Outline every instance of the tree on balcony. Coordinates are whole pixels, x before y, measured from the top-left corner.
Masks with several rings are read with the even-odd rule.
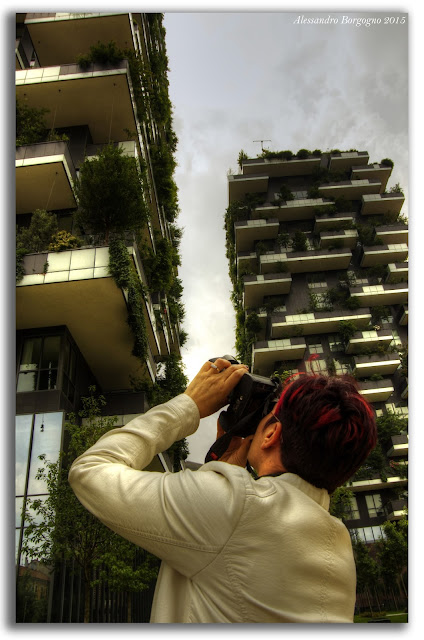
[[[30,107],[25,103],[18,99],[16,100],[16,147],[25,145],[29,145],[37,143],[43,140],[46,132],[46,126],[44,118],[45,114],[48,113],[48,109],[44,108],[39,109],[35,107]]]
[[[101,150],[95,158],[85,160],[80,169],[80,177],[76,185],[79,207],[77,218],[78,223],[87,231],[94,233],[104,234],[105,244],[108,243],[110,233],[122,233],[128,230],[140,230],[146,224],[148,217],[148,210],[143,197],[143,186],[142,177],[138,171],[135,159],[125,156],[122,149],[110,143]]]

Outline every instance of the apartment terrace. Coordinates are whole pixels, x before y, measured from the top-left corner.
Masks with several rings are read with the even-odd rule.
[[[350,200],[357,200],[366,194],[379,194],[381,189],[381,184],[379,180],[367,179],[355,180],[351,180],[322,184],[319,187],[320,194],[325,197],[332,197],[336,198],[340,197],[344,197]]]
[[[66,141],[55,141],[22,146],[17,148],[15,161],[16,173],[16,213],[19,214],[32,212],[36,209],[58,210],[76,208],[77,203],[74,185],[76,178],[76,172]]]
[[[323,249],[332,246],[336,243],[348,248],[352,249],[356,247],[357,242],[358,238],[358,233],[356,229],[346,229],[348,230],[324,231],[320,231],[320,248]]]
[[[364,246],[363,249],[360,265],[362,267],[366,267],[378,265],[383,265],[396,262],[402,262],[406,260],[408,256],[408,245],[404,243],[397,244],[380,245],[370,246]]]
[[[407,282],[409,273],[408,262],[402,262],[398,263],[389,263],[387,266],[387,273],[385,281],[387,283],[394,283]]]
[[[231,175],[228,175],[229,201],[230,203],[238,200],[243,200],[247,194],[262,193],[266,193],[268,189],[268,185],[269,177],[261,175],[251,175],[247,176],[239,174],[235,174]]]
[[[49,252],[25,256],[24,263],[26,274],[17,286],[16,299],[17,329],[29,329],[41,327],[66,325],[71,333],[86,361],[104,391],[110,391],[129,388],[130,375],[140,375],[141,361],[132,354],[134,339],[127,321],[127,292],[118,287],[109,272],[109,247],[91,247],[59,252]],[[153,357],[160,354],[160,340],[157,329],[153,306],[148,294],[143,308]],[[142,283],[146,284],[140,257],[136,246],[127,246]],[[45,273],[46,262],[49,268]]]
[[[347,248],[342,248],[333,250],[325,249],[296,252],[271,252],[261,255],[259,259],[260,273],[268,273],[274,271],[277,264],[281,263],[287,267],[287,271],[294,273],[299,273],[315,271],[340,270],[345,269],[349,266],[352,256],[351,250]]]
[[[381,184],[381,193],[385,190],[389,179],[392,172],[392,167],[387,166],[377,163],[373,163],[375,164],[353,166],[351,174],[352,179],[371,179],[378,180]]]
[[[399,499],[397,500],[393,500],[385,504],[384,507],[386,514],[387,520],[391,521],[398,520],[407,514],[407,501],[404,499]]]
[[[363,306],[393,305],[406,303],[408,300],[408,288],[407,283],[397,282],[399,283],[387,283],[375,285],[366,285],[350,288],[350,294],[358,299]]]
[[[391,437],[391,445],[387,453],[387,457],[405,457],[408,455],[409,441],[408,434],[402,435],[396,435]]]
[[[254,248],[255,242],[266,240],[276,239],[279,231],[279,221],[274,218],[269,220],[261,219],[237,221],[234,223],[236,251],[241,252],[250,251]]]
[[[132,88],[127,59],[113,64],[94,64],[87,70],[83,70],[77,63],[27,69],[16,71],[16,95],[30,107],[43,108],[48,109],[44,119],[48,129],[59,129],[64,127],[88,125],[94,144],[107,142],[109,140],[121,140],[126,130],[137,131],[135,108],[132,97]]]
[[[323,215],[319,216],[315,216],[314,233],[321,233],[322,231],[333,230],[336,225],[340,227],[340,228],[346,225],[352,224],[354,220],[354,213],[342,213],[344,214]]]
[[[408,242],[408,226],[401,223],[397,223],[392,225],[384,225],[376,227],[375,232],[375,237],[380,239],[386,244],[400,244],[398,243],[407,244]]]
[[[399,324],[403,326],[408,325],[408,306],[409,305],[406,304],[402,305],[398,316],[398,320]]]
[[[288,201],[279,205],[264,205],[256,207],[252,212],[251,219],[264,218],[276,218],[281,222],[285,222],[303,220],[313,220],[316,214],[315,207],[330,207],[334,206],[333,201],[325,198],[307,198],[303,199],[296,199]]]
[[[399,476],[391,476],[384,480],[380,478],[367,479],[347,482],[347,485],[350,490],[354,492],[373,491],[383,489],[387,489],[405,486],[409,483],[407,478],[402,478]]]
[[[361,166],[369,163],[369,155],[367,151],[351,151],[347,152],[334,152],[330,154],[328,165],[328,169],[331,171],[345,171],[354,166]]]
[[[375,354],[363,356],[354,356],[353,361],[354,363],[353,374],[359,378],[364,377],[368,377],[374,374],[383,375],[393,375],[401,364],[401,361],[399,355],[395,353],[386,353],[384,354]]]
[[[271,376],[276,367],[276,363],[283,361],[299,360],[303,359],[306,349],[306,343],[303,337],[293,337],[285,339],[260,341],[255,343],[252,349],[252,370],[258,375]]]
[[[321,163],[321,157],[311,157],[303,159],[294,157],[290,160],[273,158],[266,158],[246,159],[242,161],[242,166],[243,176],[254,174],[258,175],[263,174],[272,177],[284,177],[300,175],[309,175],[313,173],[314,169],[319,168]]]
[[[263,303],[265,296],[278,295],[284,295],[290,292],[292,280],[291,274],[287,273],[267,273],[263,275],[247,275],[243,277],[244,290],[243,297],[243,305],[245,309],[260,307]]]
[[[359,392],[370,402],[382,402],[387,400],[394,392],[394,388],[392,382],[390,378],[386,378],[382,380],[370,381],[364,381],[360,383],[360,388]]]
[[[362,348],[366,347],[371,349],[380,346],[388,347],[393,339],[393,335],[391,329],[381,329],[377,330],[368,330],[355,332],[348,342],[345,349],[345,354],[354,354],[360,352]]]
[[[405,198],[401,193],[383,193],[381,194],[366,194],[362,196],[362,204],[360,213],[363,215],[370,215],[390,213],[393,214],[399,214],[402,208]]]
[[[324,311],[316,311],[308,313],[296,314],[290,314],[276,313],[271,318],[271,331],[273,340],[285,337],[298,335],[297,332],[300,332],[304,335],[327,333],[337,333],[339,329],[339,322],[348,320],[354,321],[358,329],[365,329],[369,324],[371,320],[371,314],[368,308],[361,308],[354,311],[348,310]]]
[[[64,13],[27,13],[25,23],[35,47],[41,67],[45,67],[55,64],[69,64],[74,63],[79,55],[87,53],[92,45],[99,41],[105,43],[114,41],[119,49],[133,49],[133,38],[132,13]]]

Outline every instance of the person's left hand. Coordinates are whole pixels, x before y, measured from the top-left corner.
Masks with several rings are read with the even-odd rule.
[[[242,364],[232,365],[229,361],[219,357],[214,363],[206,362],[189,385],[184,393],[188,395],[194,400],[198,407],[201,418],[211,415],[227,404],[228,404],[228,397],[233,388],[237,385],[243,375],[248,371],[248,367]]]
[[[248,453],[254,436],[253,434],[245,438],[235,436],[232,438],[228,447],[224,454],[219,459],[219,461],[225,462],[245,468],[247,464]],[[224,435],[224,431],[220,425],[218,419],[217,426],[217,439]]]

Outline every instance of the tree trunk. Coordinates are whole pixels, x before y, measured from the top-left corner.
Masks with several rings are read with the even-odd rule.
[[[90,585],[88,581],[85,581],[84,588],[84,623],[89,623],[90,621]]]
[[[131,592],[128,592],[127,595],[127,622],[130,623],[131,623]]]

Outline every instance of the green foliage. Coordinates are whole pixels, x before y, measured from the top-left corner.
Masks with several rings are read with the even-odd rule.
[[[143,312],[143,301],[145,294],[143,288],[127,250],[125,242],[119,238],[112,238],[109,245],[109,271],[114,279],[118,287],[126,289],[128,293],[128,314],[127,321],[134,335],[134,344],[132,352],[134,356],[139,357],[144,364],[147,356],[147,349],[148,343],[145,320]]]
[[[241,171],[242,167],[243,160],[247,160],[248,158],[247,154],[243,151],[245,150],[241,150],[239,153],[238,158],[238,165]]]
[[[399,183],[396,183],[395,185],[390,188],[389,193],[393,194],[395,193],[399,193],[404,196],[404,193],[402,188],[401,188]]]
[[[33,212],[29,226],[25,228],[21,228],[17,233],[17,248],[24,250],[28,253],[39,253],[48,250],[52,237],[57,233],[58,229],[57,219],[54,214],[41,209],[37,209]]]
[[[296,230],[293,237],[291,241],[291,246],[294,252],[303,252],[308,250],[307,242],[307,237],[305,233],[299,230]]]
[[[313,156],[316,157],[321,157],[322,155],[322,151],[319,149],[315,149],[312,153]]]
[[[16,622],[21,623],[35,622],[39,623],[46,622],[47,614],[47,598],[37,597],[34,587],[34,582],[29,572],[26,572],[19,576],[17,583],[16,596]]]
[[[381,571],[383,580],[390,584],[399,580],[402,586],[405,595],[407,595],[407,589],[403,578],[403,574],[407,567],[408,561],[408,521],[406,515],[396,522],[392,522],[388,521],[383,524],[383,529],[385,537],[377,543],[377,556],[381,566]]]
[[[77,414],[70,414],[69,419],[65,426],[68,443],[66,454],[62,451],[57,463],[50,462],[45,455],[40,456],[41,465],[36,478],[45,480],[48,490],[48,497],[43,500],[36,498],[28,499],[25,512],[27,525],[23,545],[23,554],[30,559],[35,558],[51,568],[65,561],[74,561],[81,569],[85,584],[85,621],[89,622],[89,586],[93,586],[98,580],[93,581],[93,568],[101,567],[100,580],[108,579],[109,587],[112,581],[114,589],[126,591],[139,591],[147,588],[157,574],[157,569],[152,564],[153,557],[148,555],[144,563],[134,568],[134,562],[138,547],[120,537],[105,526],[83,507],[75,495],[68,482],[68,474],[72,461],[98,440],[103,435],[113,428],[117,418],[101,415],[105,400],[103,396],[96,396],[96,388],[90,387],[90,397],[82,398],[82,410]]]
[[[279,193],[280,199],[283,201],[290,201],[294,200],[294,196],[292,192],[288,186],[284,184],[280,187]]]
[[[46,133],[46,126],[44,116],[50,110],[43,108],[39,109],[35,107],[31,107],[17,98],[16,105],[16,147],[21,146],[34,144],[43,141]]]
[[[335,199],[334,204],[336,208],[337,212],[348,212],[352,211],[352,202],[348,200],[343,196],[340,197]]]
[[[345,307],[350,310],[354,310],[359,308],[361,307],[361,303],[359,298],[354,296],[350,296],[345,300],[344,305]]]
[[[354,494],[348,487],[342,486],[336,489],[331,495],[330,500],[330,506],[329,511],[331,515],[340,519],[349,519],[351,511],[351,499]]]
[[[178,252],[170,241],[162,236],[158,232],[155,235],[155,252],[149,247],[146,248],[143,262],[150,289],[155,291],[167,293],[173,291],[174,297],[178,292],[180,296],[182,292],[181,280],[178,286],[175,282],[175,269],[180,263],[180,258]]]
[[[25,269],[23,259],[24,261],[24,257],[28,251],[24,248],[17,248],[16,251],[16,283],[20,282],[24,276],[25,274]]]
[[[80,177],[76,187],[80,208],[77,218],[79,223],[94,233],[104,234],[106,244],[111,232],[122,232],[128,230],[142,229],[148,218],[148,210],[144,200],[142,176],[137,169],[136,159],[124,156],[122,148],[109,144],[103,148],[95,158],[85,160],[80,169]]]
[[[310,150],[304,149],[303,148],[297,151],[296,157],[299,159],[307,159],[311,154]]]
[[[264,150],[257,156],[260,157],[270,159],[291,160],[294,156],[293,152],[289,150],[274,152],[276,151]]]
[[[391,167],[395,166],[392,160],[388,158],[383,158],[385,159],[382,159],[380,164],[384,166]]]
[[[371,315],[372,316],[371,321],[372,325],[380,325],[382,320],[385,319],[387,320],[390,314],[390,308],[386,306],[379,305],[377,306],[370,307]]]
[[[48,250],[58,252],[62,251],[69,250],[80,247],[82,243],[79,239],[67,231],[63,230],[58,231],[52,236],[51,241],[48,247]]]
[[[347,344],[350,339],[358,330],[357,326],[354,321],[350,320],[344,320],[339,322],[338,332],[341,336],[343,343]]]
[[[376,418],[376,422],[378,434],[378,441],[386,452],[391,445],[391,437],[398,435],[407,430],[408,426],[408,419],[404,416],[388,410],[386,413]]]
[[[123,52],[117,47],[116,43],[112,41],[105,43],[98,41],[96,44],[91,46],[88,54],[78,56],[76,61],[82,69],[87,69],[92,63],[107,64],[114,64],[120,61],[125,57]]]
[[[357,579],[357,591],[362,592],[366,589],[376,585],[379,577],[379,567],[374,558],[370,555],[369,546],[360,540],[353,540],[352,543],[356,567]]]

